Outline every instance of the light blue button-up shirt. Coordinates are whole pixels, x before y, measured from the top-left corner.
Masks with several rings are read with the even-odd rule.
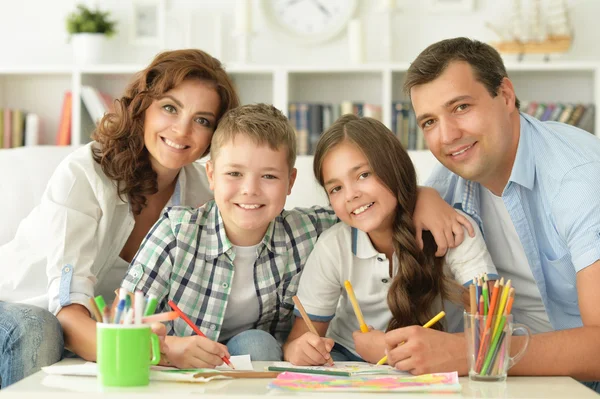
[[[522,113],[520,117],[521,128],[517,154],[509,181],[502,194],[502,198],[511,218],[524,249],[550,321],[555,331],[582,326],[576,286],[576,273],[600,259],[600,139],[593,135],[568,125],[555,122],[542,122]],[[480,194],[481,186],[477,183],[463,179],[442,166],[438,166],[425,184],[436,189],[448,203],[472,216],[478,223],[485,236],[485,222],[480,217]],[[518,289],[518,280],[512,283]],[[503,270],[497,269],[501,276]]]

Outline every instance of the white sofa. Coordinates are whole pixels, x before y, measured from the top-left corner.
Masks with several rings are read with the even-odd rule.
[[[12,149],[4,149],[0,150],[0,219],[0,245],[9,241],[14,235],[20,222],[39,201],[49,179],[59,162],[75,149],[73,147],[37,146]],[[287,208],[299,206],[305,207],[317,204],[323,205],[327,204],[326,196],[314,178],[312,170],[312,157],[300,156],[297,161],[298,177],[293,190],[286,203]],[[438,162],[429,151],[411,152],[411,157],[415,165],[420,183],[424,181]]]

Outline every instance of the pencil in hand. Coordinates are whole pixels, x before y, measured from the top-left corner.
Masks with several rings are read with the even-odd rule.
[[[429,328],[445,316],[445,312],[441,311],[429,321],[425,324],[424,323],[423,328]],[[376,365],[382,365],[387,362],[388,358],[386,354],[385,356],[376,363]],[[401,345],[405,342],[401,342],[400,345]]]
[[[353,307],[354,311],[359,323],[360,330],[364,333],[369,332],[369,329],[364,320],[364,318],[354,293],[352,285],[349,280],[344,281],[344,285],[348,295],[348,297]]]
[[[302,317],[302,318],[310,332],[320,337],[320,335],[312,323],[301,302],[297,296],[296,295],[291,298],[298,309]],[[333,365],[333,361],[330,357],[326,364],[329,365]]]
[[[196,334],[202,337],[206,337],[204,333],[194,324],[172,300],[169,300],[168,303],[171,308],[177,313],[178,313],[180,318],[184,320],[192,329]],[[222,357],[223,362],[233,369],[235,370],[235,368],[231,362],[226,357]]]

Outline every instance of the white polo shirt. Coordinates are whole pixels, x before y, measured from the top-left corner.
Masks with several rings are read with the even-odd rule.
[[[344,287],[344,281],[348,280],[352,283],[355,294],[366,323],[378,330],[385,331],[392,316],[387,304],[387,294],[392,279],[389,275],[389,262],[385,255],[374,248],[367,234],[343,223],[338,223],[321,235],[304,268],[297,294],[310,318],[315,321],[331,321],[326,336],[355,353],[352,333],[360,328]],[[476,235],[472,239],[465,231],[465,240],[458,247],[448,250],[445,260],[445,268],[460,284],[467,285],[472,282],[473,277],[481,273],[487,273],[492,278],[497,278],[496,269],[487,250],[481,232],[475,227]],[[463,311],[454,305],[453,312],[456,316],[447,318],[452,325],[462,322],[455,317]],[[393,267],[394,276],[398,269],[397,258],[394,258]],[[465,215],[474,227],[478,226],[469,216]],[[448,307],[449,301],[445,301],[444,307]],[[296,308],[295,313],[300,315]]]

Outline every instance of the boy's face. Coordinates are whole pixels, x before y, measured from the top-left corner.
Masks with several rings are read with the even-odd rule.
[[[265,144],[258,145],[243,134],[239,134],[231,141],[220,148],[217,158],[209,161],[206,166],[210,187],[214,192],[215,200],[223,218],[227,235],[232,244],[240,246],[249,246],[257,244],[262,240],[270,223],[284,208],[286,196],[290,194],[296,175],[296,169],[289,171],[286,147],[274,151]]]

